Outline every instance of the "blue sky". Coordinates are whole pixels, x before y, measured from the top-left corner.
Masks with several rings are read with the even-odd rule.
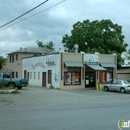
[[[37,40],[41,41],[46,44],[47,42],[52,41],[55,45],[56,51],[60,48],[64,49],[63,48],[62,43],[62,37],[66,34],[70,34],[73,24],[79,21],[83,22],[81,21],[88,19],[91,21],[98,20],[106,19],[110,19],[112,22],[122,26],[122,32],[124,36],[125,34],[125,42],[129,44],[130,46],[129,28],[130,30],[130,1],[126,0],[122,1],[118,0],[77,0],[78,1],[72,0],[66,0],[60,4],[54,7],[40,13],[30,18],[12,26],[12,24],[13,24],[20,21],[25,18],[29,17],[41,11],[62,1],[58,0],[49,0],[49,1],[33,11],[22,17],[8,26],[4,26],[7,28],[1,28],[0,31],[0,55],[6,57],[6,54],[17,50],[21,47],[28,47],[32,46],[36,47],[37,46],[36,41]],[[43,2],[42,0],[18,0],[20,1],[14,0],[3,0],[5,1],[0,1],[0,26],[19,16],[24,13]]]

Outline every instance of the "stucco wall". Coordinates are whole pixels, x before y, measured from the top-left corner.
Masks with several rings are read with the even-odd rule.
[[[56,88],[57,88],[61,87],[59,85],[60,75],[59,71],[60,67],[60,63],[59,61],[60,55],[58,54],[53,54],[55,57],[55,64],[50,65],[46,64],[46,56],[42,56],[29,58],[26,58],[22,60],[22,68],[23,66],[22,73],[22,77],[24,77],[24,70],[27,70],[27,73],[28,71],[30,76],[29,81],[29,85],[42,86],[42,72],[46,72],[46,79],[47,87],[51,86],[50,85],[49,83],[48,85],[48,70],[52,70],[52,86]],[[38,79],[38,71],[40,74],[40,79]],[[38,63],[42,64],[42,66],[38,65],[38,66],[35,65]],[[36,76],[35,80],[34,78],[34,71],[36,75]],[[32,73],[32,79],[30,74],[30,73]]]
[[[128,80],[130,77],[130,68],[125,68],[123,69],[124,68],[117,70],[117,79],[120,80]]]
[[[33,56],[35,54],[27,54],[21,53],[17,53],[18,55],[18,60],[16,60],[16,54],[11,54],[11,56],[14,55],[14,62],[11,61],[11,64],[10,61],[10,54],[7,59],[7,63],[6,67],[3,68],[10,69],[11,69],[12,72],[14,72],[14,77],[16,77],[16,72],[18,72],[18,78],[21,78],[22,76],[22,64],[21,66],[22,62],[22,58],[27,57]]]

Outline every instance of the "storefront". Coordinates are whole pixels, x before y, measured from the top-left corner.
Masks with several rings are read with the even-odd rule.
[[[63,89],[75,89],[84,88],[84,66],[82,62],[82,54],[80,53],[61,53],[61,73],[62,79],[60,83],[60,87]]]
[[[116,56],[114,55],[91,54],[75,53],[71,53],[57,52],[59,53],[47,55],[35,57],[25,58],[22,61],[22,74],[24,78],[25,76],[25,71],[28,76],[30,85],[40,86],[49,87],[51,86],[55,88],[59,88],[68,90],[69,89],[81,89],[86,88],[93,87],[96,89],[98,83],[112,82],[116,77]]]
[[[84,54],[84,61],[83,61],[85,65],[85,86],[86,88],[91,87],[95,87],[95,89],[98,81],[99,83],[98,79],[99,75],[98,76],[99,72],[106,71],[106,69],[100,66],[99,63],[99,55],[97,54]]]

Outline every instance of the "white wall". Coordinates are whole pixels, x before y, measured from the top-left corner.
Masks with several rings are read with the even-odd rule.
[[[57,88],[61,87],[59,86],[60,80],[60,54],[53,54],[55,57],[55,64],[51,65],[46,64],[46,56],[42,56],[36,57],[26,58],[22,60],[22,79],[24,76],[24,70],[27,70],[28,73],[29,71],[29,85],[40,86],[42,86],[42,72],[46,72],[46,81],[47,87],[51,86],[48,84],[48,70],[52,70],[52,86],[56,88]],[[38,79],[38,72],[40,72],[40,79]],[[42,66],[38,65],[38,66],[35,65],[39,62],[41,65],[42,63]],[[34,71],[36,73],[36,77],[34,80]],[[30,73],[31,72],[32,74],[32,79],[30,76],[31,76]],[[57,78],[57,80],[54,79]]]

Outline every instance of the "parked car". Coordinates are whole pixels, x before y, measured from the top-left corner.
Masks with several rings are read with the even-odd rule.
[[[28,79],[16,78],[10,78],[10,75],[5,75],[7,74],[0,73],[0,83],[4,83],[4,85],[9,86],[10,85],[14,87],[12,88],[18,87],[16,88],[21,89],[23,87],[27,87],[28,83]]]
[[[126,80],[116,80],[118,81],[107,84],[104,85],[104,90],[107,91],[117,91],[122,93],[129,92],[130,92],[130,82],[129,82]]]

